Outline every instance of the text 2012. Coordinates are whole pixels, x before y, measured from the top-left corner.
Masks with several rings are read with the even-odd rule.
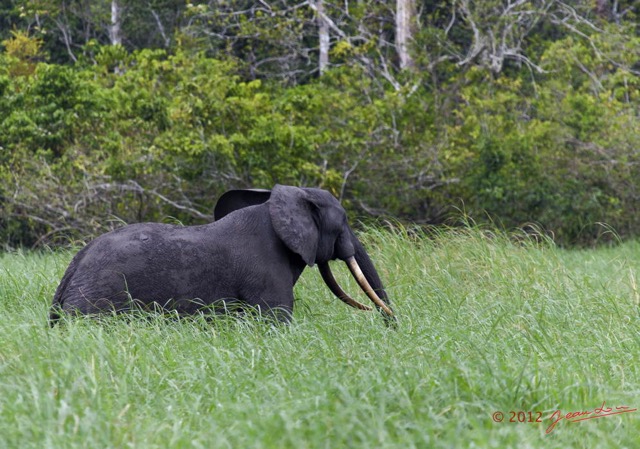
[[[509,411],[508,413],[509,417],[506,421],[504,413],[497,411],[492,414],[492,418],[494,422],[499,422],[524,423],[542,423],[542,419],[543,413],[538,411],[533,412],[531,411]]]

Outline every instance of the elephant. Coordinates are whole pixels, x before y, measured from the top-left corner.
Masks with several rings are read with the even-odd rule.
[[[291,322],[294,302],[293,287],[306,266],[317,264],[324,282],[338,298],[354,308],[368,311],[373,309],[353,299],[338,285],[329,267],[329,261],[339,259],[345,262],[359,285],[388,323],[395,323],[396,318],[381,280],[367,252],[348,224],[345,210],[331,193],[321,189],[277,185],[271,190],[231,190],[221,195],[214,209],[215,221],[204,225],[185,226],[156,223],[131,224],[104,234],[91,241],[75,255],[63,276],[54,296],[49,318],[52,326],[64,315],[95,315],[153,308],[185,315],[208,311],[225,314],[233,304],[235,310],[258,309],[261,314],[286,323]]]

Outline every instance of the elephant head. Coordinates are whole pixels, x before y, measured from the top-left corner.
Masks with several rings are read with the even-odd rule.
[[[394,313],[390,307],[388,297],[378,274],[364,247],[348,225],[346,213],[336,198],[325,190],[277,185],[271,190],[231,190],[222,195],[213,211],[216,222],[236,210],[265,203],[268,205],[271,222],[275,232],[289,250],[298,255],[307,266],[317,264],[324,281],[332,292],[341,300],[352,307],[364,310],[371,310],[371,308],[353,299],[339,286],[332,273],[328,261],[338,259],[344,261],[359,285],[386,319],[395,319]]]

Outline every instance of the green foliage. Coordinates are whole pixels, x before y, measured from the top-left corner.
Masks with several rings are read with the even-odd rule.
[[[35,68],[37,60],[42,56],[41,49],[43,43],[40,39],[31,37],[26,32],[19,31],[11,31],[12,37],[1,42],[5,50],[2,60],[6,66],[11,76],[28,76],[32,74]]]
[[[626,234],[634,227],[628,213],[638,207],[636,183],[632,180],[635,175],[637,161],[638,125],[634,102],[636,77],[623,67],[617,67],[604,57],[593,57],[593,47],[573,44],[570,38],[549,47],[543,58],[551,72],[533,85],[528,85],[526,76],[515,77],[506,75],[491,77],[481,70],[470,70],[465,76],[469,81],[459,94],[462,100],[455,111],[457,120],[448,128],[452,168],[463,178],[459,193],[473,217],[485,212],[493,219],[510,228],[530,222],[539,223],[551,231],[560,242],[584,242],[596,240],[601,229],[596,224],[603,221]],[[634,39],[630,46],[637,45],[638,40]],[[581,56],[570,54],[583,51]]]
[[[395,58],[392,11],[386,3],[376,1],[344,5],[324,2],[330,25],[330,69],[317,76],[318,16],[310,6],[276,2],[263,6],[236,0],[212,8],[210,1],[185,3],[166,0],[127,5],[122,11],[125,45],[108,45],[109,2],[84,3],[18,0],[10,11],[0,8],[0,15],[21,17],[12,33],[5,33],[0,58],[0,240],[6,246],[58,243],[110,229],[119,221],[176,219],[186,224],[209,220],[216,197],[227,188],[270,187],[277,182],[322,187],[335,193],[351,211],[361,215],[396,218],[417,223],[458,223],[469,218],[511,228],[537,224],[563,244],[588,244],[599,240],[603,222],[625,237],[640,235],[638,170],[640,79],[638,72],[639,35],[633,19],[638,12],[625,2],[607,12],[585,0],[569,7],[541,2],[518,3],[506,13],[504,2],[431,2],[415,24],[411,68],[399,72]],[[80,39],[79,30],[88,23],[92,25]],[[35,21],[30,29],[23,25],[31,17]]]

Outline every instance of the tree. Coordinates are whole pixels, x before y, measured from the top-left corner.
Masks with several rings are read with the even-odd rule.
[[[399,60],[399,68],[402,70],[413,66],[413,58],[411,55],[409,47],[412,39],[415,9],[415,0],[396,0],[396,44]]]
[[[112,45],[121,45],[123,40],[122,35],[122,9],[117,0],[111,0],[111,19],[109,27],[109,37]]]
[[[329,59],[330,41],[328,19],[325,15],[324,8],[324,0],[315,0],[315,8],[317,16],[318,26],[319,53],[318,64],[320,74],[322,74],[327,70],[329,63]]]

